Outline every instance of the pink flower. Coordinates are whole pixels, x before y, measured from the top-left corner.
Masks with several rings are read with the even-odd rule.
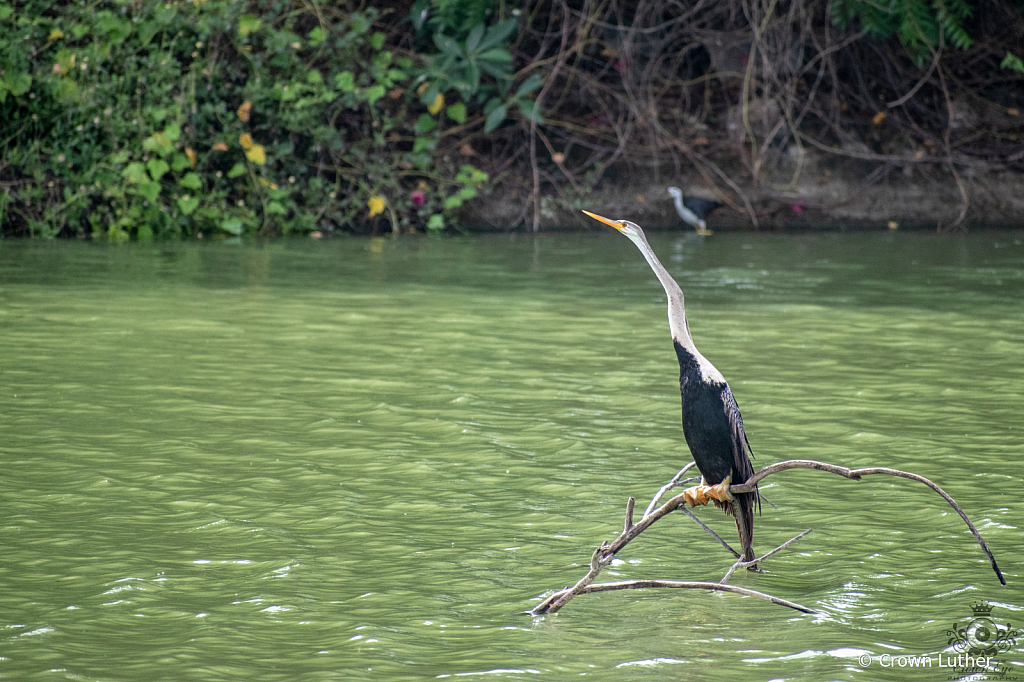
[[[415,206],[422,206],[425,202],[425,193],[422,189],[418,189],[413,191],[411,195],[412,201]]]
[[[801,212],[806,209],[806,204],[802,199],[796,203],[791,205],[792,212]]]

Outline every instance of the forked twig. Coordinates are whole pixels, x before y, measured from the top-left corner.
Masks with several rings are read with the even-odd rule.
[[[694,467],[696,463],[692,461],[682,468],[674,477],[655,494],[644,513],[644,517],[649,515],[663,495],[669,490],[680,485],[685,485],[686,482],[699,479],[695,478],[683,480],[679,479],[690,469]]]
[[[656,493],[640,521],[633,523],[634,499],[629,497],[623,531],[611,544],[604,542],[593,552],[588,573],[571,588],[567,587],[550,595],[530,612],[536,615],[556,612],[576,595],[595,592],[656,587],[719,590],[752,596],[807,613],[816,612],[798,604],[763,593],[726,584],[737,569],[751,567],[780,551],[809,533],[810,529],[794,537],[762,556],[750,562],[736,561],[718,583],[696,581],[634,580],[593,584],[594,580],[603,568],[611,563],[616,553],[659,519],[678,509],[682,509],[735,556],[740,555],[685,507],[685,493],[681,493],[655,509],[656,504],[667,491],[682,484],[682,476],[692,467],[691,463],[678,472],[673,479]],[[1001,584],[1006,585],[1006,581],[987,545],[974,525],[953,498],[930,480],[917,474],[884,467],[853,469],[814,460],[787,460],[763,468],[743,483],[730,486],[730,492],[735,494],[755,491],[757,483],[773,474],[790,469],[805,468],[828,472],[853,480],[858,480],[867,475],[883,474],[914,480],[926,485],[942,496],[957,512],[968,526],[988,558]]]
[[[781,545],[761,556],[751,561],[746,562],[742,561],[738,561],[732,565],[720,582],[723,584],[727,582],[729,578],[738,568],[746,568],[755,566],[760,562],[785,548],[794,542],[802,538],[811,532],[812,528],[807,530],[788,540]]]

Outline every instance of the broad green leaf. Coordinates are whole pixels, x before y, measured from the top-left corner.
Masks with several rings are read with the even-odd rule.
[[[454,208],[458,208],[462,206],[463,200],[458,196],[450,196],[445,199],[444,204],[444,209],[449,210]]]
[[[240,17],[239,22],[239,35],[246,36],[259,30],[263,20],[252,14],[245,14]]]
[[[221,223],[220,228],[231,234],[240,235],[243,230],[243,224],[241,220],[237,219],[228,219]]]
[[[197,172],[190,172],[180,179],[178,184],[189,189],[198,190],[202,188],[202,183],[201,178]]]
[[[385,86],[378,84],[373,86],[372,86],[365,91],[365,95],[368,103],[371,105],[384,96],[386,92]]]
[[[521,97],[537,89],[543,82],[543,78],[538,74],[533,74],[522,83],[517,90],[515,96],[517,97]]]
[[[227,176],[229,178],[235,178],[240,176],[246,173],[246,168],[244,164],[240,163],[237,163],[228,171]]]
[[[485,132],[492,132],[506,119],[507,109],[505,105],[500,105],[493,110],[487,117],[485,124]]]
[[[148,182],[149,178],[145,170],[145,166],[139,162],[133,162],[126,167],[122,172],[122,176],[131,184],[138,184]]]
[[[162,123],[169,113],[168,109],[164,107],[148,107],[144,109],[144,113],[157,124]]]
[[[112,12],[104,10],[97,13],[94,25],[98,32],[106,35],[110,42],[119,43],[123,41],[131,34],[132,28],[131,22],[122,19],[114,15]]]
[[[29,74],[23,73],[19,73],[0,80],[0,85],[5,86],[14,96],[19,96],[27,92],[31,88],[32,78]]]
[[[461,102],[450,105],[446,110],[449,117],[456,122],[460,124],[464,123],[467,117],[467,113],[465,104]]]
[[[482,52],[492,48],[504,42],[518,26],[518,19],[508,19],[492,26],[488,31],[478,47],[478,51]]]
[[[286,214],[287,210],[277,201],[272,201],[268,203],[268,204],[266,209],[267,213],[276,214]]]
[[[372,47],[376,50],[380,50],[383,46],[385,41],[386,35],[381,32],[376,32],[370,36],[369,41]]]
[[[455,39],[444,35],[440,30],[434,34],[433,39],[435,44],[442,53],[460,58],[464,57],[462,51]]]
[[[1008,51],[1005,57],[1002,61],[1000,65],[1001,68],[1014,70],[1019,72],[1024,73],[1024,61],[1019,57]]]
[[[310,31],[308,35],[309,45],[314,48],[324,41],[324,36],[322,28],[319,25]]]
[[[353,73],[349,71],[343,71],[335,76],[335,81],[336,85],[341,91],[346,93],[351,92],[355,89],[355,82]]]
[[[139,43],[142,47],[146,47],[157,33],[163,28],[161,24],[155,21],[146,21],[139,26],[138,31],[138,35]]]
[[[323,78],[319,71],[314,69],[309,71],[306,76],[306,82],[313,84],[323,84]]]
[[[511,70],[509,64],[495,61],[490,61],[480,60],[478,63],[481,70],[497,79],[505,79],[511,77]]]
[[[163,159],[157,158],[149,160],[146,165],[150,175],[154,181],[159,181],[163,175],[167,173],[170,169],[170,167]]]
[[[0,20],[4,20],[10,17],[13,12],[13,8],[7,5],[0,5]]]
[[[178,172],[191,166],[191,162],[186,155],[177,152],[173,157],[171,164],[171,169]]]
[[[436,140],[429,137],[417,136],[414,141],[413,154],[426,150],[433,151],[436,146]]]
[[[481,23],[472,28],[466,40],[465,48],[467,53],[475,51],[479,45],[485,33],[485,25]]]
[[[380,71],[384,71],[390,67],[393,59],[393,52],[385,50],[380,52],[372,58],[373,63]]]
[[[480,54],[479,59],[482,61],[507,62],[511,62],[513,58],[511,54],[504,48],[494,48]]]
[[[464,200],[468,200],[473,198],[477,196],[477,192],[474,188],[470,187],[464,187],[459,191],[458,195],[460,199]]]
[[[366,33],[372,26],[372,20],[363,13],[361,12],[354,12],[349,16],[349,21],[352,33],[359,35]]]
[[[416,0],[412,6],[409,14],[409,18],[412,22],[414,27],[417,32],[421,31],[429,15],[431,4],[431,0]]]
[[[418,134],[423,134],[431,132],[436,127],[437,123],[435,119],[427,113],[424,113],[419,116],[415,125],[415,129]]]
[[[151,202],[155,202],[160,193],[161,185],[157,182],[145,182],[138,185],[138,192],[144,197]]]
[[[535,106],[535,102],[531,100],[521,100],[517,102],[518,108],[524,117],[538,123],[543,123],[543,118],[540,113],[539,109]]]
[[[429,231],[433,232],[442,231],[445,227],[443,218],[441,214],[434,213],[428,220],[426,226]]]

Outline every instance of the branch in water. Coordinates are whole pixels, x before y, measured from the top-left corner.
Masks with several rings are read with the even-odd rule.
[[[885,467],[872,467],[853,469],[813,460],[788,460],[765,467],[742,484],[729,486],[733,494],[753,491],[759,481],[775,473],[796,468],[805,468],[828,472],[854,480],[860,480],[862,476],[882,474],[915,480],[926,485],[942,496],[964,520],[986,555],[1001,584],[1005,586],[1006,581],[991,552],[975,526],[955,500],[937,485],[925,477],[912,473]]]
[[[575,593],[580,594],[629,589],[662,588],[703,589],[713,591],[725,591],[758,598],[808,614],[816,614],[817,612],[799,604],[764,593],[749,589],[732,585],[719,583],[698,581],[648,580],[631,580],[608,583],[589,584]],[[551,605],[558,601],[559,597],[571,590],[566,589],[551,596],[531,612],[536,615],[555,612]]]
[[[685,493],[681,493],[655,509],[656,504],[667,491],[682,484],[682,475],[692,467],[692,463],[685,467],[667,484],[656,493],[639,522],[633,523],[634,498],[628,500],[623,532],[610,544],[605,542],[593,552],[588,573],[572,587],[560,590],[550,595],[530,612],[535,615],[555,613],[576,595],[594,592],[657,587],[720,590],[753,596],[807,613],[816,612],[798,604],[763,593],[728,585],[727,581],[737,569],[754,566],[809,533],[810,529],[793,538],[753,561],[734,563],[719,583],[694,581],[638,580],[593,584],[594,580],[603,568],[611,563],[617,553],[656,521],[678,509],[682,509],[738,558],[738,554],[685,507]],[[957,512],[968,526],[988,558],[1001,584],[1006,585],[1006,581],[987,545],[974,525],[953,498],[930,480],[920,475],[884,467],[853,469],[813,460],[788,460],[765,467],[743,483],[730,486],[730,492],[734,494],[752,492],[760,481],[774,474],[791,469],[804,468],[828,472],[854,480],[860,480],[863,476],[881,474],[905,478],[923,483],[941,495]]]

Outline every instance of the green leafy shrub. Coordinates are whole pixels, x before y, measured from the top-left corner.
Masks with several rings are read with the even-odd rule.
[[[974,12],[967,0],[885,0],[881,3],[870,0],[833,0],[830,7],[834,22],[843,29],[855,22],[859,22],[863,29],[875,37],[886,38],[896,35],[912,56],[921,64],[932,59],[932,53],[943,42],[966,51],[974,42],[964,27],[964,23]]]
[[[429,61],[388,48],[398,39],[379,30],[378,10],[346,11],[291,2],[191,0],[56,5],[29,0],[0,6],[0,179],[0,218],[6,231],[50,237],[60,234],[103,235],[115,239],[196,234],[298,233],[385,221],[385,228],[440,228],[459,204],[488,189],[488,175],[450,160],[437,144],[445,127],[466,121],[467,102],[438,107],[410,90],[414,73],[421,73]]]

